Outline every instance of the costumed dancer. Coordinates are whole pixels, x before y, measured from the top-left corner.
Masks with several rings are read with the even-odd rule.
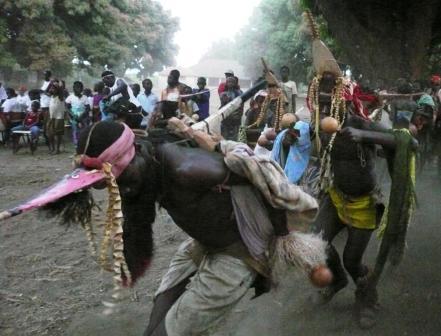
[[[313,127],[315,131],[316,152],[320,155],[320,186],[323,196],[314,225],[317,232],[321,232],[328,244],[328,258],[327,263],[334,276],[331,285],[319,292],[315,298],[318,303],[328,303],[338,291],[347,286],[348,282],[345,269],[355,283],[356,314],[359,325],[364,329],[375,325],[378,300],[376,286],[390,251],[394,252],[390,259],[392,263],[398,263],[403,255],[405,237],[414,198],[413,190],[414,186],[413,172],[415,141],[407,130],[401,130],[382,132],[376,124],[367,120],[364,114],[358,114],[336,61],[331,53],[319,38],[318,30],[309,11],[306,16],[311,27],[313,40],[313,60],[316,76],[310,84],[308,95],[308,105],[311,111]],[[378,187],[374,170],[375,144],[381,145],[390,155],[389,165],[392,175],[392,189],[395,195],[390,200],[382,224],[384,235],[374,270],[370,270],[363,262],[364,253],[374,230],[378,227],[383,216],[384,206],[379,198]],[[349,232],[343,254],[343,266],[336,248],[332,243],[336,235],[345,228]]]
[[[244,135],[239,137],[239,141],[250,143],[254,136],[255,137],[256,133],[260,133],[254,150],[256,154],[269,158],[271,154],[272,145],[277,135],[282,129],[281,120],[286,113],[289,105],[288,100],[284,92],[281,88],[281,84],[274,75],[267,65],[263,58],[262,59],[265,79],[267,83],[267,88],[265,94],[260,96],[265,97],[259,107],[258,112],[253,123],[247,122],[246,126],[242,128],[240,133]]]
[[[173,258],[157,292],[146,335],[198,335],[210,332],[247,292],[254,283],[257,295],[267,291],[271,265],[294,264],[310,276],[313,283],[319,286],[329,284],[331,275],[325,264],[325,242],[316,235],[288,231],[286,224],[286,211],[315,213],[317,202],[296,186],[289,183],[279,166],[273,161],[255,159],[247,146],[229,141],[214,141],[206,131],[212,127],[211,122],[221,123],[222,115],[211,115],[208,120],[193,126],[193,133],[181,120],[172,117],[168,122],[172,126],[174,121],[185,134],[191,134],[202,149],[183,146],[183,140],[176,143],[137,138],[127,124],[112,122],[97,122],[80,135],[75,163],[80,167],[54,186],[22,205],[0,213],[1,220],[49,203],[46,209],[61,216],[65,222],[78,222],[83,224],[94,248],[94,230],[91,224],[91,211],[94,205],[87,188],[99,182],[106,181],[109,192],[109,208],[99,262],[107,268],[112,265],[117,288],[122,284],[133,284],[149,265],[153,250],[152,225],[155,219],[155,205],[158,201],[169,213],[173,219],[191,238],[182,244]],[[226,106],[220,113],[230,114],[243,102],[260,89],[258,85]],[[109,247],[113,252],[113,264],[108,263]],[[267,256],[271,245],[272,253]]]

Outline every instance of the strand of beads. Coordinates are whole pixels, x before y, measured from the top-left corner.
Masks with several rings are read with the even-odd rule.
[[[280,110],[282,105],[281,102],[282,98],[280,94],[279,97],[276,98],[276,106],[274,118],[274,128],[276,132],[279,130],[279,126],[281,121],[282,111]]]
[[[321,76],[317,76],[313,78],[310,87],[309,85],[308,96],[309,102],[311,109],[312,114],[311,115],[311,122],[314,126],[315,137],[316,143],[316,149],[319,154],[321,150],[321,143],[319,135],[319,127],[320,123],[319,112],[319,88]]]
[[[266,96],[264,100],[260,109],[259,114],[255,122],[247,127],[248,128],[259,127],[261,124],[266,114],[268,107],[270,101],[269,96]]]
[[[330,115],[337,120],[339,127],[340,127],[344,124],[346,116],[346,104],[344,99],[344,82],[342,77],[339,77],[333,90],[332,95],[331,104]],[[330,186],[332,182],[331,169],[331,154],[333,147],[337,135],[336,131],[331,137],[331,138],[323,153],[321,160],[320,173],[320,190],[326,190]]]

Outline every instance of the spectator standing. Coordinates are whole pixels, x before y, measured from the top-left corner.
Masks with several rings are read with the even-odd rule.
[[[161,101],[165,100],[170,101],[179,101],[181,93],[182,94],[183,94],[185,87],[185,85],[179,82],[180,74],[179,70],[173,69],[175,70],[171,70],[167,79],[167,86],[161,93]]]
[[[245,126],[249,126],[255,123],[256,122],[261,109],[266,96],[267,96],[267,92],[265,90],[261,90],[255,94],[254,99],[250,101],[250,106],[248,110],[246,111],[245,115],[246,117],[245,122]]]
[[[94,84],[94,91],[95,93],[93,97],[91,108],[92,108],[92,120],[93,122],[97,122],[101,120],[100,106],[100,102],[104,96],[103,91],[105,86],[103,82],[101,81]]]
[[[73,143],[76,147],[78,143],[78,139],[80,130],[84,127],[88,125],[88,119],[90,108],[90,104],[87,96],[83,94],[83,83],[79,81],[75,81],[73,85],[73,94],[69,95],[65,101],[67,106],[72,128],[72,137]]]
[[[47,113],[49,109],[49,102],[51,97],[50,96],[48,92],[48,88],[51,82],[51,78],[52,74],[50,70],[46,70],[44,73],[44,81],[41,87],[40,106],[40,107],[43,112],[43,113]]]
[[[225,82],[221,82],[218,87],[218,91],[219,97],[226,89],[226,85],[228,78],[233,77],[234,77],[234,71],[232,70],[227,70],[225,73]]]
[[[197,115],[196,119],[192,119],[195,120],[199,120],[199,108],[195,101],[193,100],[194,96],[192,96],[192,91],[191,87],[188,86],[184,88],[184,97],[181,98],[180,113],[182,113],[186,115],[191,118],[193,118],[194,113],[195,114]]]
[[[135,97],[137,98],[140,93],[141,89],[139,84],[138,83],[134,83],[130,85],[130,86]]]
[[[142,109],[143,119],[141,123],[141,128],[146,128],[158,101],[158,97],[152,92],[153,84],[150,79],[143,79],[142,84],[144,91],[139,94],[137,98],[141,105]]]
[[[27,112],[31,110],[31,100],[27,92],[26,91],[26,87],[22,85],[22,86],[19,87],[18,91],[17,102],[19,106],[19,112],[23,112],[23,113]]]
[[[93,106],[93,93],[91,89],[89,88],[84,88],[83,92],[83,96],[84,95],[87,97],[89,104],[90,107]]]
[[[296,111],[296,98],[298,93],[297,91],[297,87],[295,82],[291,80],[289,80],[290,70],[288,66],[284,65],[285,66],[282,66],[280,70],[281,82],[281,87],[284,94],[287,99],[288,103],[288,108],[287,106],[286,112],[294,113],[295,115]]]
[[[2,83],[0,81],[0,106],[7,98],[7,96],[6,91]]]
[[[232,140],[237,141],[239,129],[240,128],[243,111],[243,105],[224,120],[222,121],[221,128],[221,132],[223,137],[227,140]],[[238,85],[237,79],[233,76],[227,78],[225,90],[221,95],[221,108],[242,94],[242,90],[237,89]]]
[[[108,87],[104,87],[103,92],[103,99],[101,99],[99,103],[99,107],[101,115],[101,121],[109,121],[113,120],[113,116],[112,114],[108,112],[108,107],[111,105],[111,101],[109,100],[104,100],[104,98],[105,96],[110,94],[110,88]]]
[[[198,93],[193,98],[196,103],[197,104],[199,109],[198,113],[199,117],[199,121],[201,121],[205,119],[209,116],[209,108],[210,92],[206,87],[206,78],[204,77],[199,77],[197,81],[197,88],[193,88],[193,93]]]
[[[64,125],[65,103],[65,90],[63,82],[56,79],[52,79],[47,90],[50,96],[49,107],[49,118],[45,127],[48,138],[49,154],[59,154],[63,135],[64,133]]]
[[[44,128],[43,129],[43,133],[45,140],[45,141],[50,149],[48,137],[46,130],[47,130],[46,126],[48,125],[50,117],[49,114],[49,104],[51,97],[49,93],[48,94],[48,89],[51,82],[51,80],[52,74],[50,70],[46,70],[44,73],[44,81],[40,89],[40,106],[41,112],[42,110],[41,116],[43,119]]]

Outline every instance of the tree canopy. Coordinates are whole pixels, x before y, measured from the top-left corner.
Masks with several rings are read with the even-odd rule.
[[[313,0],[304,0],[303,3],[315,13],[323,15],[327,23],[329,31],[341,47],[342,55],[361,73],[372,81],[379,83],[393,83],[397,78],[404,77],[412,80],[427,78],[430,72],[440,71],[439,54],[441,43],[441,2],[437,0],[392,0],[388,1],[372,0],[367,0],[361,3],[349,0],[329,0],[325,1]]]
[[[178,21],[157,2],[150,0],[131,1],[127,0],[96,0],[92,1],[76,0],[32,0],[22,1],[3,0],[0,9],[0,71],[10,71],[18,66],[27,69],[40,72],[48,68],[61,75],[67,75],[72,69],[72,60],[75,59],[77,64],[87,65],[88,69],[102,70],[105,66],[121,72],[128,68],[138,68],[146,74],[161,69],[163,65],[173,64],[176,47],[172,42],[173,34],[178,30]]]
[[[247,71],[256,76],[261,74],[260,57],[264,57],[276,72],[282,64],[287,64],[291,69],[291,74],[294,79],[301,81],[306,80],[311,72],[310,40],[306,36],[302,22],[301,13],[307,8],[311,9],[319,24],[322,39],[333,52],[338,61],[348,64],[358,73],[377,85],[394,83],[396,79],[403,77],[414,80],[428,78],[430,73],[441,72],[441,0],[393,0],[389,1],[367,0],[362,3],[349,0],[262,0],[251,17],[251,21],[238,35],[236,41],[237,59],[244,64]]]
[[[239,33],[236,39],[237,58],[245,67],[248,72],[258,78],[262,73],[262,68],[260,58],[263,57],[274,71],[278,72],[281,66],[286,65],[291,69],[291,77],[298,81],[305,82],[311,72],[311,45],[309,37],[305,32],[305,28],[302,17],[303,8],[299,1],[281,0],[262,0],[259,6],[255,9],[248,25],[243,28]],[[326,29],[326,25],[322,24],[320,27],[323,38],[332,49],[337,52],[338,50],[333,39],[328,36]],[[318,17],[319,22],[323,21]]]

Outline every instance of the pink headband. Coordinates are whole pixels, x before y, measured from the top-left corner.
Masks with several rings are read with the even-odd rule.
[[[112,171],[113,175],[117,178],[126,168],[133,158],[135,154],[135,149],[134,142],[135,136],[132,130],[123,122],[124,130],[121,136],[114,143],[98,156],[98,160],[103,163],[107,162],[112,164]]]

